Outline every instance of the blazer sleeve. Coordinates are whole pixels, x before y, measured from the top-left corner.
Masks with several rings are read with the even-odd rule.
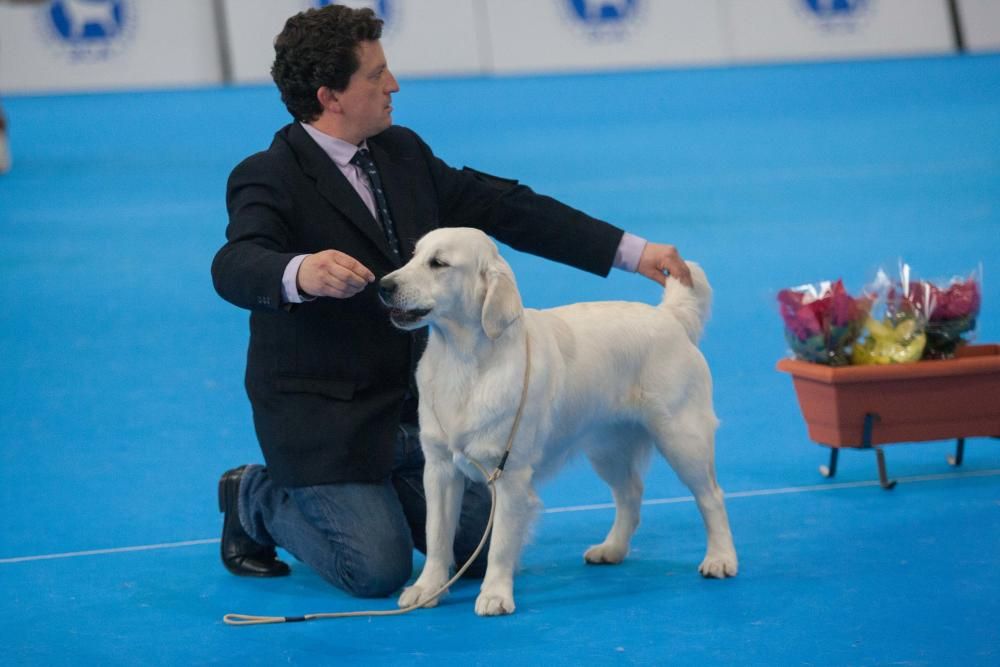
[[[539,194],[515,180],[496,177],[467,167],[461,170],[453,168],[434,155],[428,146],[417,136],[418,142],[428,164],[438,200],[442,226],[469,226],[479,228],[500,241],[514,248],[600,275],[607,275],[612,267],[616,251],[624,233],[622,229],[588,215],[547,196]]]
[[[289,250],[289,222],[294,214],[294,208],[286,185],[282,183],[279,169],[270,164],[267,154],[261,153],[250,157],[234,169],[227,184],[227,206],[229,221],[226,232],[227,241],[216,254],[211,269],[214,286],[220,296],[237,306],[253,310],[273,310],[290,307],[282,302],[282,275],[287,265],[296,254]]]

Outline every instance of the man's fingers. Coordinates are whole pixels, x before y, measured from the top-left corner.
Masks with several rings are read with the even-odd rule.
[[[639,263],[638,270],[642,275],[655,281],[662,286],[666,284],[666,275],[672,276],[689,288],[693,286],[690,270],[674,246],[666,244],[648,243],[643,250]]]
[[[332,278],[344,284],[359,289],[363,289],[370,281],[364,276],[358,273],[353,270],[342,265],[332,265],[328,271],[328,275]]]
[[[336,250],[326,250],[307,257],[299,268],[298,280],[299,289],[314,296],[325,296],[343,299],[353,296],[375,281],[375,275],[363,264],[349,255]]]
[[[346,298],[354,295],[362,291],[369,283],[359,276],[339,267],[329,272],[324,277],[324,286],[329,292],[328,296],[334,296],[338,298]]]
[[[323,283],[318,295],[316,296],[323,296],[343,299],[351,297],[362,290],[343,282],[332,277],[328,277]]]
[[[648,278],[652,279],[658,283],[662,286],[665,286],[666,282],[666,277],[661,269],[655,269],[651,271],[645,270],[641,270],[641,274]]]
[[[332,296],[342,297],[346,295],[348,285],[342,280],[335,275],[331,274],[327,274],[323,279],[323,288]]]
[[[358,293],[375,280],[375,276],[369,269],[352,257],[342,252],[330,249],[308,256],[301,264],[297,278],[300,290],[309,295],[339,298],[348,298]]]
[[[365,282],[370,283],[375,280],[374,274],[366,267],[356,259],[346,254],[339,251],[331,251],[331,258],[336,265],[341,267]]]
[[[682,260],[677,260],[676,262],[672,262],[665,268],[670,274],[672,276],[688,287],[692,287],[693,283],[689,267]]]

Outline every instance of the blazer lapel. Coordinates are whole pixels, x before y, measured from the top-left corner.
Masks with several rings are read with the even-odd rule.
[[[296,122],[289,126],[288,141],[299,158],[304,173],[316,181],[318,192],[336,209],[341,213],[378,247],[381,252],[396,266],[396,261],[378,224],[358,194],[330,158]]]

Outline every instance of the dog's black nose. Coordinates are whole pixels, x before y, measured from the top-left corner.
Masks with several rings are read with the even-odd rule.
[[[397,288],[397,282],[392,278],[387,276],[381,279],[378,286],[378,294],[383,303],[390,306],[391,299]]]

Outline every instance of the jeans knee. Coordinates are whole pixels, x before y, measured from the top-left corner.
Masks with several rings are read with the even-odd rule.
[[[387,597],[400,590],[412,575],[412,550],[404,556],[398,554],[392,557],[384,555],[377,558],[368,559],[363,563],[342,566],[333,583],[355,597],[368,598]]]

